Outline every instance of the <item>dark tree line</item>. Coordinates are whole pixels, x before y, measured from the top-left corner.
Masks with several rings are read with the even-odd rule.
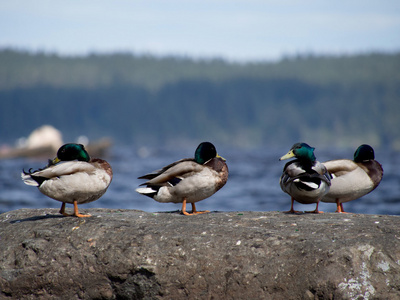
[[[301,140],[320,145],[354,146],[364,142],[384,146],[397,146],[400,142],[400,77],[398,73],[399,55],[374,55],[337,58],[301,57],[284,60],[278,63],[237,65],[219,61],[193,61],[188,59],[137,57],[131,55],[95,56],[76,58],[64,58],[52,55],[24,53],[6,50],[0,53],[0,62],[8,58],[6,67],[0,66],[0,78],[6,78],[0,89],[0,143],[11,142],[21,136],[26,136],[34,129],[44,124],[51,124],[62,131],[67,141],[83,134],[93,139],[108,136],[120,143],[169,143],[179,140],[218,140],[222,143],[239,145],[286,144]],[[71,78],[75,73],[86,79],[81,81]],[[50,74],[57,74],[52,82]],[[143,78],[138,75],[139,71],[143,73]],[[45,69],[47,73],[39,75]]]

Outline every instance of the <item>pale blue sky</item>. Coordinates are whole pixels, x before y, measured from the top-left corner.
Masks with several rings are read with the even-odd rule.
[[[30,50],[38,50],[70,55],[97,52],[125,51],[161,55],[179,55],[199,57],[220,57],[230,60],[248,61],[277,59],[284,55],[290,55],[301,53],[347,54],[374,51],[400,51],[400,0],[377,1],[359,0],[340,1],[310,0],[295,1],[209,0],[139,0],[98,0],[94,1],[82,0],[35,0],[30,1],[14,0],[10,1],[0,0],[0,47],[11,47]]]

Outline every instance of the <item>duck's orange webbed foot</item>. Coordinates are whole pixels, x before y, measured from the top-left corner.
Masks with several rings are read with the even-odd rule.
[[[203,211],[198,211],[196,210],[195,203],[192,203],[192,214],[200,214],[207,213],[211,212],[207,210]]]
[[[74,216],[79,218],[84,217],[91,217],[91,215],[89,214],[80,214],[78,210],[77,202],[75,201],[73,202],[74,206],[74,213],[72,214],[67,214],[65,211],[65,203],[62,203],[62,205],[60,211],[61,214],[68,217],[69,216]]]
[[[338,198],[336,202],[337,206],[337,210],[335,212],[339,213],[343,213],[348,214],[348,212],[345,212],[343,208],[343,204],[341,202],[340,204]]]
[[[182,214],[187,215],[194,215],[206,213],[208,213],[211,211],[197,211],[194,203],[192,203],[192,213],[188,213],[186,210],[186,199],[184,199],[184,201],[182,203]]]

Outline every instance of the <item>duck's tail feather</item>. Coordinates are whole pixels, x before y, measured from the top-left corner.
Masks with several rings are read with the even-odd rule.
[[[157,194],[158,190],[156,190],[150,187],[144,187],[142,188],[137,188],[136,191],[137,192],[141,194],[145,195],[152,198]]]
[[[33,179],[30,173],[23,171],[21,174],[21,178],[24,182],[25,184],[33,186],[39,186],[39,183]]]

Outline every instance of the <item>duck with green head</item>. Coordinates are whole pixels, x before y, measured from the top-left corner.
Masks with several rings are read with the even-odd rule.
[[[224,186],[227,181],[229,172],[225,159],[218,155],[215,147],[212,143],[204,142],[197,147],[194,158],[190,158],[182,159],[167,166],[161,169],[138,178],[149,180],[143,184],[145,187],[135,189],[139,193],[148,196],[161,203],[182,203],[182,213],[186,215],[192,215],[207,212],[209,211],[197,211],[195,203],[201,200],[208,198]],[[191,203],[193,209],[191,214],[186,211],[186,204]]]
[[[88,217],[91,215],[79,214],[78,208],[78,204],[88,203],[99,199],[106,191],[112,180],[113,174],[111,166],[105,160],[99,159],[91,159],[83,145],[71,143],[63,145],[58,151],[55,159],[51,160],[45,168],[34,171],[24,172],[21,175],[23,182],[28,185],[37,186],[40,192],[51,198],[62,202],[60,213],[65,216]],[[74,212],[71,216],[65,212],[65,203],[70,203],[74,205]]]
[[[375,156],[373,148],[369,145],[363,144],[355,151],[353,160],[345,159],[331,160],[323,163],[332,177],[330,191],[323,197],[321,201],[331,203],[336,203],[337,207],[336,212],[342,213],[344,212],[343,203],[357,199],[373,191],[379,184],[383,176],[383,169],[380,163],[375,160]]]
[[[286,213],[298,213],[294,209],[293,205],[295,200],[300,203],[307,204],[316,203],[316,209],[312,213],[320,213],[318,207],[320,199],[329,191],[330,185],[330,176],[324,165],[317,161],[314,152],[314,148],[305,143],[295,143],[288,153],[279,159],[283,160],[291,158],[297,158],[287,163],[280,178],[280,185],[282,190],[291,196],[291,209]]]

